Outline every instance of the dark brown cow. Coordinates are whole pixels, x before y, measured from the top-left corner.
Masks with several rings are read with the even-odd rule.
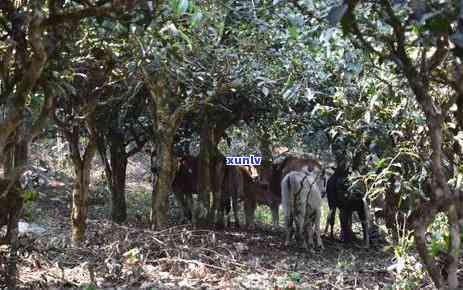
[[[177,170],[173,181],[172,188],[175,194],[176,198],[183,210],[185,218],[191,221],[192,217],[192,213],[191,211],[193,202],[192,199],[192,194],[198,193],[198,157],[187,156],[179,158],[177,166]]]
[[[281,200],[281,181],[290,171],[301,171],[312,172],[317,167],[323,172],[321,163],[317,160],[312,158],[302,157],[288,156],[286,157],[278,158],[267,168],[261,172],[258,178],[258,182],[263,185],[268,187],[268,189],[273,195],[273,201],[270,206],[272,210],[272,222],[275,227],[279,224],[279,207]]]

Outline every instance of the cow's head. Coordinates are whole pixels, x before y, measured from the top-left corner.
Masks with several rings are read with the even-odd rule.
[[[251,177],[253,181],[257,181],[259,174],[257,168],[251,165],[245,165],[243,166],[246,171],[250,177]]]

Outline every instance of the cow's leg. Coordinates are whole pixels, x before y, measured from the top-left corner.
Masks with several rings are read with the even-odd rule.
[[[369,248],[369,243],[370,243],[368,222],[365,220],[366,221],[362,221],[363,238],[364,240],[365,247]]]
[[[341,228],[341,240],[345,241],[343,242],[347,242],[351,241],[352,237],[352,234],[351,229],[349,226],[349,216],[352,216],[352,212],[346,209],[340,209],[340,215],[339,213],[340,218]]]
[[[255,212],[257,204],[256,201],[256,195],[252,193],[246,193],[246,195],[244,199],[245,215],[245,220],[247,228],[252,229],[256,228],[255,227]]]
[[[194,205],[193,198],[192,194],[186,194],[184,195],[185,199],[185,203],[186,207],[184,209],[185,216],[188,220],[192,221],[193,219],[193,213],[195,210]]]
[[[332,211],[332,209],[329,209],[329,211],[327,215],[325,227],[324,234],[325,232],[325,236],[327,234],[329,227],[331,218],[330,220],[330,218]]]
[[[295,215],[296,233],[296,241],[299,245],[300,244],[302,240],[302,243],[304,248],[307,249],[307,247],[306,238],[304,234],[305,232],[305,224],[304,217],[296,216]]]
[[[234,218],[235,225],[238,229],[239,227],[239,220],[238,216],[239,208],[238,198],[237,194],[234,194],[232,197],[233,208]]]
[[[279,226],[279,203],[273,202],[275,203],[272,203],[271,207],[272,221],[272,225],[276,227],[277,226]]]
[[[302,238],[303,236],[303,243],[304,249],[308,250],[310,246],[310,248],[312,248],[313,242],[313,237],[312,224],[310,221],[310,217],[305,217],[304,220],[303,224],[301,228],[301,232],[300,234]]]
[[[358,214],[362,224],[363,238],[365,246],[366,247],[368,248],[370,244],[369,231],[369,210],[364,200],[362,209],[358,211]]]
[[[174,194],[178,204],[181,209],[181,211],[183,215],[182,220],[183,221],[188,220],[186,221],[191,221],[192,215],[190,208],[188,203],[188,199],[187,198],[188,194],[175,192]]]
[[[330,236],[333,240],[334,236],[334,228],[336,213],[336,206],[333,210],[332,216],[330,224],[331,227]]]
[[[224,213],[225,216],[226,214],[226,225],[228,228],[231,224],[231,206],[229,198],[226,198],[223,205],[222,209]]]
[[[325,235],[326,235],[329,228],[331,229],[330,236],[332,239],[334,235],[333,233],[334,225],[335,221],[336,207],[329,209],[329,214],[328,212],[327,219],[325,229]]]
[[[314,247],[314,224],[311,222],[309,222],[307,229],[308,227],[308,235],[309,247],[312,248]]]
[[[215,192],[214,193],[213,212],[213,214],[216,218],[215,222],[218,229],[222,229],[224,226],[224,202],[222,192],[217,191]]]
[[[289,208],[285,214],[285,221],[286,233],[285,246],[287,246],[289,245],[292,234],[294,217],[293,216],[292,211],[290,211]]]
[[[320,227],[321,215],[321,211],[319,208],[316,212],[316,215],[314,221],[313,226],[317,240],[317,246],[321,248],[322,249],[324,249],[323,243],[322,243]]]

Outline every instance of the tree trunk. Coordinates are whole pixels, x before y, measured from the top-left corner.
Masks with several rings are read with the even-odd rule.
[[[171,89],[173,88],[166,89],[165,80],[158,79],[154,80],[150,77],[150,73],[142,66],[142,71],[145,85],[148,87],[151,97],[150,102],[150,106],[153,122],[153,128],[156,136],[157,150],[156,162],[158,165],[158,178],[154,178],[156,182],[155,188],[153,185],[151,222],[153,228],[163,229],[167,224],[168,198],[169,193],[172,192],[172,185],[174,174],[173,144],[176,130],[182,121],[188,106],[186,102],[181,104],[172,112],[171,102],[166,100],[172,97],[173,93],[177,91]]]
[[[212,203],[213,214],[210,221],[215,221],[217,228],[223,228],[224,224],[224,203],[223,188],[223,184],[225,169],[225,162],[224,158],[216,146],[218,146],[213,134],[212,138],[213,142],[210,149],[211,163],[209,169],[211,173],[211,181],[213,196],[213,205]]]
[[[449,241],[447,257],[447,270],[448,278],[447,278],[449,289],[458,289],[458,278],[457,274],[460,252],[461,237],[460,232],[460,225],[459,221],[457,205],[453,203],[449,208],[447,214],[448,218],[450,239]]]
[[[262,155],[262,159],[261,168],[260,170],[263,170],[269,167],[272,163],[272,157],[273,159],[272,153],[270,147],[271,143],[269,138],[270,138],[269,132],[265,131],[260,133],[258,137],[259,141],[259,148]]]
[[[200,146],[198,175],[199,183],[199,187],[200,197],[201,201],[208,212],[207,213],[208,220],[211,220],[212,216],[211,203],[211,183],[210,166],[211,162],[210,149],[210,138],[211,130],[208,123],[207,116],[203,122],[200,134]]]
[[[72,195],[72,211],[71,215],[72,229],[72,241],[74,245],[78,245],[85,240],[85,235],[86,221],[88,213],[88,198],[90,178],[90,165],[88,162],[86,166],[82,164],[74,164],[75,168],[76,178],[74,184]]]
[[[110,163],[111,169],[111,175],[110,186],[112,199],[111,216],[113,221],[117,223],[121,223],[125,221],[127,217],[127,211],[125,191],[126,179],[126,170],[128,159],[128,157],[125,151],[125,146],[123,142],[124,140],[122,134],[112,134],[110,137],[110,151],[111,159]]]
[[[458,213],[461,209],[461,205],[457,197],[450,189],[443,169],[442,160],[443,153],[442,149],[443,139],[443,114],[437,110],[432,97],[428,92],[427,84],[420,79],[415,71],[408,71],[407,75],[408,81],[415,94],[417,100],[425,114],[432,148],[431,159],[432,178],[431,181],[431,201],[427,203],[430,208],[425,217],[429,220],[428,224],[434,219],[438,211],[446,211],[449,219],[449,230],[451,238],[447,255],[447,261],[444,267],[448,275],[447,280],[449,288],[458,288],[457,269],[457,264],[459,260],[460,232],[458,217]],[[418,253],[423,261],[436,287],[440,288],[443,284],[443,276],[436,266],[435,260],[430,257],[428,250],[424,244],[424,233],[425,229],[422,225],[414,221],[414,232]],[[452,201],[444,206],[446,208],[439,208],[440,201],[444,199],[449,199]]]
[[[80,126],[74,126],[72,131],[65,131],[66,137],[69,143],[71,156],[75,171],[75,178],[72,195],[71,228],[72,226],[72,241],[73,245],[78,246],[84,241],[85,237],[86,221],[88,213],[88,199],[91,169],[93,158],[95,157],[97,149],[97,142],[96,133],[94,129],[94,123],[92,119],[94,116],[92,112],[87,121],[89,124],[89,140],[84,152],[83,156],[81,156],[79,146]]]
[[[6,280],[7,288],[10,290],[16,289],[17,281],[17,261],[18,239],[18,224],[19,214],[21,210],[22,203],[20,207],[19,207],[10,214],[9,219],[8,227],[10,248],[10,253],[8,261],[7,270],[7,282]]]
[[[159,167],[159,173],[156,185],[156,191],[153,191],[152,202],[152,225],[153,229],[164,229],[168,224],[167,213],[168,215],[168,196],[171,191],[172,193],[172,185],[174,174],[173,169],[174,165],[173,152],[173,144],[174,134],[159,134],[163,135],[158,144],[158,151],[157,155]]]
[[[28,158],[28,141],[25,137],[25,126],[21,125],[13,134],[13,136],[8,139],[12,142],[8,148],[7,159],[5,164],[5,174],[8,178],[8,185],[6,185],[11,187],[3,189],[7,191],[7,201],[9,205],[9,209],[7,229],[6,240],[10,245],[10,253],[7,268],[7,285],[8,289],[16,289],[17,281],[17,260],[18,238],[18,221],[22,208],[23,202],[22,191],[18,180],[24,171]],[[4,192],[3,191],[0,191],[0,195]]]

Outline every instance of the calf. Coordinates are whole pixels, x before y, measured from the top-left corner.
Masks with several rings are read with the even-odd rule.
[[[281,182],[282,196],[282,202],[285,214],[286,238],[285,245],[288,245],[293,231],[293,221],[296,225],[296,237],[302,238],[304,248],[307,249],[309,244],[311,246],[314,231],[317,239],[317,246],[323,249],[323,245],[320,234],[321,202],[322,185],[320,181],[320,174],[316,172],[304,172],[292,171],[285,176]]]
[[[277,219],[279,215],[275,215],[274,205],[280,205],[281,200],[266,189],[266,187],[254,181],[255,178],[252,169],[248,166],[227,166],[224,182],[223,193],[223,204],[225,213],[228,215],[228,220],[230,219],[232,206],[235,222],[235,226],[239,227],[238,216],[238,198],[242,200],[244,204],[245,220],[246,226],[251,229],[255,227],[255,211],[258,204],[263,204],[272,208],[272,218]]]
[[[249,191],[252,191],[255,195],[257,204],[265,205],[269,207],[270,207],[272,216],[272,223],[274,226],[279,225],[279,206],[281,203],[281,197],[275,195],[271,192],[269,191],[267,187],[264,186],[257,183],[253,183],[249,188]]]
[[[247,168],[243,167],[238,167],[241,172],[242,172],[244,189],[243,194],[241,197],[243,199],[245,212],[246,223],[248,227],[254,227],[255,219],[255,211],[258,204],[266,205],[270,207],[272,211],[272,221],[274,225],[278,224],[278,207],[281,202],[281,198],[272,194],[265,185],[260,184],[256,182]]]
[[[369,247],[368,218],[368,209],[366,201],[360,196],[348,192],[348,185],[347,183],[348,171],[344,165],[340,165],[336,169],[332,176],[328,180],[326,186],[326,191],[329,208],[325,230],[325,235],[327,232],[329,227],[331,227],[331,237],[333,237],[333,230],[335,219],[336,210],[338,207],[340,211],[341,233],[341,238],[345,241],[350,241],[352,237],[351,221],[353,211],[357,212],[362,223],[365,246]]]

